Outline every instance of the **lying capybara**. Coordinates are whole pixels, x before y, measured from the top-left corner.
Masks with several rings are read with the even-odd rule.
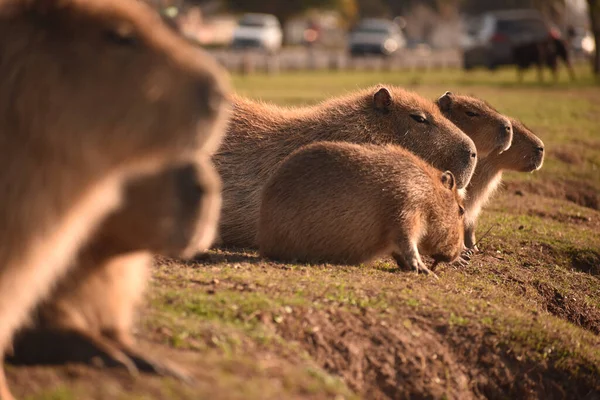
[[[461,95],[454,94],[450,92],[445,92],[436,102],[442,113],[447,118],[463,131],[464,133],[472,139],[476,147],[479,159],[493,152],[501,152],[506,150],[511,146],[513,133],[511,125],[507,117],[501,114],[490,105],[484,101],[471,96]]]
[[[312,107],[292,109],[256,102],[239,97],[233,98],[234,111],[223,143],[214,160],[223,181],[223,208],[219,231],[222,244],[234,246],[255,246],[261,187],[284,158],[299,147],[313,142],[328,141],[401,145],[441,170],[449,170],[454,174],[458,188],[466,187],[476,163],[476,150],[472,140],[445,118],[434,104],[414,93],[395,87],[376,87],[354,92],[342,97],[334,98]]]
[[[453,174],[448,171],[443,173],[405,149],[394,145],[380,146],[330,142],[322,142],[306,146],[293,153],[283,162],[265,185],[260,208],[258,240],[261,255],[278,260],[351,264],[363,263],[380,256],[393,255],[399,266],[429,273],[419,254],[432,255],[436,261],[453,261],[461,253],[463,241],[463,208]]]
[[[511,147],[501,154],[493,153],[484,158],[480,159],[470,183],[467,188],[465,202],[465,244],[467,248],[476,248],[475,230],[476,222],[482,208],[490,198],[501,182],[503,170],[522,172],[532,172],[541,168],[544,160],[544,143],[521,122],[513,118],[509,118],[513,128],[513,139]]]
[[[76,259],[75,264],[46,301],[39,305],[30,326],[19,334],[15,340],[13,355],[7,359],[14,364],[59,363],[93,360],[98,354],[107,360],[124,365],[131,371],[138,369],[183,377],[186,373],[176,367],[136,351],[132,334],[135,312],[141,302],[151,262],[151,253],[175,257],[189,257],[210,247],[215,234],[220,206],[220,182],[208,158],[201,158],[198,163],[172,168],[157,175],[134,180],[126,186],[123,206],[105,220],[90,242]],[[47,342],[54,342],[52,347],[47,349]]]
[[[220,139],[220,132],[214,129],[225,103],[226,82],[217,64],[161,23],[159,16],[141,2],[115,0],[60,0],[30,1],[8,0],[0,3],[0,120],[1,125],[0,188],[2,203],[0,221],[0,356],[5,352],[15,330],[23,323],[32,307],[46,295],[67,269],[73,256],[93,230],[109,212],[119,205],[124,180],[139,174],[156,172],[173,163],[190,160],[204,147],[214,148]],[[12,399],[0,366],[0,396],[3,400]]]

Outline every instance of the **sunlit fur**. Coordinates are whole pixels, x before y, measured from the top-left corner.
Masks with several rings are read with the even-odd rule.
[[[414,93],[395,87],[385,87],[391,97],[389,106],[377,106],[376,95],[383,87],[377,86],[353,92],[343,96],[330,99],[314,106],[297,108],[286,108],[238,97],[234,98],[232,119],[222,145],[214,160],[223,181],[223,208],[220,226],[220,236],[224,245],[245,246],[256,246],[255,241],[261,188],[280,162],[290,153],[304,145],[320,141],[338,141],[355,143],[398,144],[412,151],[441,170],[449,170],[455,175],[459,188],[467,185],[475,166],[475,145],[463,132],[445,118],[432,102]],[[427,123],[418,123],[410,114],[420,114],[427,118]]]
[[[377,257],[394,255],[400,266],[426,271],[419,254],[431,255],[438,261],[452,261],[461,253],[463,240],[463,218],[459,209],[463,202],[457,192],[453,175],[449,172],[443,173],[403,148],[393,145],[383,146],[325,142],[306,146],[288,157],[267,182],[262,195],[258,239],[260,254],[277,260],[357,264],[370,261]]]

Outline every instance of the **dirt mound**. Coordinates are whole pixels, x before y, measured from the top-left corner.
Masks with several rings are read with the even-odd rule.
[[[507,189],[511,192],[526,192],[543,196],[555,198],[562,198],[579,205],[596,210],[600,210],[600,190],[585,182],[570,180],[562,181],[546,181],[524,182],[509,182],[505,183]]]
[[[585,160],[581,153],[581,149],[576,147],[564,147],[558,148],[550,151],[550,155],[564,163],[572,165],[579,165],[583,164]]]
[[[600,310],[599,310],[584,303],[583,298],[578,299],[574,297],[570,297],[562,294],[559,289],[549,284],[541,282],[534,282],[534,286],[545,301],[545,305],[548,312],[552,314],[590,331],[596,334],[600,334]]]
[[[590,250],[578,250],[570,253],[572,266],[576,269],[596,276],[600,276],[600,253],[596,251]]]
[[[537,360],[534,355],[526,353],[518,354],[505,345],[504,341],[489,328],[465,326],[431,322],[448,319],[429,316],[407,315],[395,320],[370,312],[351,312],[338,309],[320,310],[302,310],[296,309],[293,316],[277,329],[284,338],[297,341],[305,348],[315,361],[328,371],[342,377],[349,387],[366,399],[415,398],[421,399],[432,398],[469,399],[480,398],[520,398],[524,399],[547,398],[583,398],[587,395],[600,395],[600,384],[595,386],[588,381],[591,371],[584,371],[581,378],[556,367],[553,360]],[[575,369],[583,373],[586,366],[575,365]]]
[[[408,317],[394,323],[377,319],[368,313],[362,315],[340,310],[318,311],[299,315],[297,311],[295,317],[281,327],[284,338],[300,341],[316,362],[328,371],[342,377],[349,387],[368,399],[399,398],[455,398],[468,399],[476,397],[470,391],[467,374],[456,361],[454,356],[444,343],[439,334],[424,323]]]

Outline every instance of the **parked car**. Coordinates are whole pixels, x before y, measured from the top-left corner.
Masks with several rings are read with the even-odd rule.
[[[539,12],[535,10],[507,10],[486,13],[468,22],[466,36],[462,41],[463,51],[463,67],[468,70],[480,66],[492,69],[502,65],[513,65],[515,61],[513,55],[513,48],[547,40],[550,34],[550,29]]]
[[[402,48],[406,47],[406,40],[401,30],[394,22],[384,19],[368,18],[360,21],[349,35],[348,46],[351,55],[379,54],[386,55],[390,55]]]
[[[232,47],[238,49],[252,48],[257,49],[261,49],[270,52],[276,52],[281,48],[283,36],[281,26],[277,18],[273,15],[267,14],[249,13],[242,16],[233,34]]]

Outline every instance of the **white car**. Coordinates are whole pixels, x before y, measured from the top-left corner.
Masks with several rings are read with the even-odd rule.
[[[281,48],[283,36],[281,26],[278,20],[274,15],[268,14],[249,13],[244,15],[239,21],[233,35],[232,47],[237,49],[246,48],[251,48],[262,49],[271,52],[276,52]]]
[[[356,28],[350,33],[348,43],[349,50],[352,55],[379,54],[390,55],[402,48],[406,47],[406,41],[404,36],[398,25],[392,21],[384,19],[368,18],[360,21]]]

